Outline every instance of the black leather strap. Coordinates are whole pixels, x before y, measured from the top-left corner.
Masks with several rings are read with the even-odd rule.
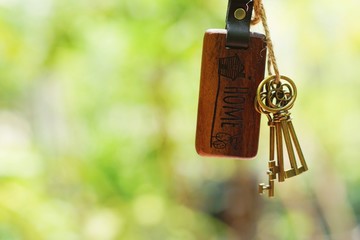
[[[231,48],[247,48],[249,43],[250,31],[250,25],[253,7],[253,0],[229,0],[226,21],[227,36],[226,41],[226,47]],[[246,15],[242,20],[238,20],[235,16],[235,11],[238,9],[245,9]]]

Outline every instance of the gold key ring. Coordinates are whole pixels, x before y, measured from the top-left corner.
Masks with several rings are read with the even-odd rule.
[[[284,111],[289,110],[293,106],[297,96],[297,89],[295,83],[288,77],[280,75],[280,83],[276,83],[276,75],[271,75],[263,80],[259,85],[257,89],[257,93],[256,97],[259,107],[263,109],[262,111],[267,112],[276,113],[280,111]]]

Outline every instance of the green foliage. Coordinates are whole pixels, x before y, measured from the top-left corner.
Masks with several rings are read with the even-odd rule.
[[[246,163],[230,160],[204,159],[197,156],[193,147],[196,117],[197,100],[203,32],[208,28],[223,28],[226,9],[226,1],[105,0],[87,1],[0,1],[0,239],[8,240],[27,239],[85,239],[90,240],[127,239],[239,239],[235,230],[203,209],[210,200],[206,197],[219,198],[218,207],[225,205],[219,195],[204,187],[207,182],[227,183],[235,174],[265,177],[268,142],[262,141],[258,160]],[[360,211],[358,207],[360,193],[357,189],[360,179],[358,171],[359,122],[360,118],[358,86],[359,72],[360,33],[356,19],[357,2],[351,1],[340,10],[334,2],[283,1],[265,2],[280,67],[284,74],[293,77],[299,87],[299,99],[294,109],[295,123],[311,171],[300,178],[304,179],[285,183],[288,187],[279,187],[277,200],[262,201],[263,209],[256,224],[254,239],[311,239],[322,236],[348,236],[354,231]],[[267,139],[265,123],[261,139]],[[331,13],[338,18],[328,18]]]

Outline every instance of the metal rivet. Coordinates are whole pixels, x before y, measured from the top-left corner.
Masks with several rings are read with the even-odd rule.
[[[246,12],[243,8],[239,8],[237,9],[236,9],[234,13],[234,17],[238,20],[243,20],[246,16]]]

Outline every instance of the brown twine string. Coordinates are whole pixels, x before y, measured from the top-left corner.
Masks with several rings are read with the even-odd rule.
[[[266,13],[263,5],[262,0],[253,0],[254,2],[254,9],[255,15],[251,22],[254,25],[261,21],[265,32],[267,46],[268,48],[268,62],[267,60],[268,74],[272,76],[272,68],[273,68],[276,78],[275,82],[278,83],[280,82],[280,75],[276,59],[274,52],[272,40],[271,40],[269,27],[267,21]]]
[[[255,14],[253,18],[252,20],[251,18],[251,25],[255,25],[261,21],[261,16],[260,18],[261,13],[260,8],[260,3],[262,2],[255,0],[254,3],[253,7]]]

